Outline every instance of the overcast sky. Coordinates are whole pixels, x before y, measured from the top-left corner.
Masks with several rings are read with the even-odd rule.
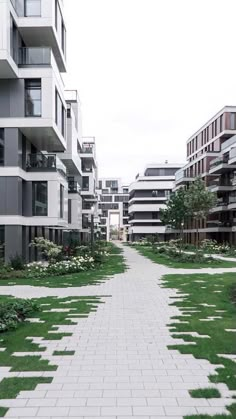
[[[67,88],[77,88],[82,103],[83,131],[85,136],[90,135],[96,137],[100,177],[118,176],[127,181],[132,181],[137,173],[142,171],[147,163],[168,161],[173,162],[184,163],[186,158],[186,140],[205,122],[225,105],[236,105],[236,56],[235,52],[236,36],[236,0],[64,0],[66,15],[68,45],[67,50],[68,74],[66,78]]]

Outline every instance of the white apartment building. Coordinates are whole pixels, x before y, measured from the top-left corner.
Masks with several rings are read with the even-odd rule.
[[[71,230],[82,231],[82,199],[79,188],[83,188],[83,162],[89,160],[87,149],[87,141],[82,139],[79,102],[76,91],[66,93],[61,73],[66,72],[66,34],[62,0],[0,0],[0,168],[0,256],[7,260],[17,254],[22,255],[26,261],[37,259],[37,251],[28,245],[36,237],[43,236],[58,243],[62,243],[63,232]],[[89,188],[89,196],[93,195]]]
[[[128,211],[128,201],[129,199],[128,186],[123,186],[121,178],[100,178],[99,181],[99,201],[100,229],[102,238],[109,241],[111,238],[112,214],[118,216],[118,234],[120,239],[127,242],[128,226],[129,228],[128,219],[129,218]]]
[[[175,177],[175,172],[183,165],[175,164],[167,164],[151,164],[146,167],[143,175],[137,175],[135,181],[129,187],[129,240],[134,241],[155,235],[158,235],[160,240],[165,240],[168,236],[168,232],[166,226],[161,223],[160,216],[160,208],[164,209],[172,191],[174,187]]]
[[[98,175],[96,155],[96,143],[94,137],[83,137],[83,143],[81,152],[82,168],[82,188],[81,192],[82,198],[82,241],[87,241],[91,233],[91,223],[93,218],[95,232],[97,232],[99,228],[98,207]]]

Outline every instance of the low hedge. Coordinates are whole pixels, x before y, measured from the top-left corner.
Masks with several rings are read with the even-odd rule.
[[[16,299],[12,300],[0,301],[0,333],[5,332],[12,329],[15,329],[19,323],[23,322],[27,316],[36,311],[39,311],[39,308],[36,303],[30,300],[20,299]]]

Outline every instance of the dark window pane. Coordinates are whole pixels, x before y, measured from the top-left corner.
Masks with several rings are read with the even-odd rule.
[[[64,186],[62,185],[60,185],[60,218],[63,218],[64,214]]]
[[[4,164],[4,129],[0,129],[0,166],[3,166]]]
[[[4,259],[4,255],[5,251],[4,253],[5,245],[5,228],[4,226],[0,226],[0,260]]]
[[[47,216],[48,214],[48,196],[47,190],[48,192],[48,187],[47,182],[32,182],[32,203],[33,209],[32,207],[33,212],[33,216]]]
[[[25,80],[25,112],[26,116],[30,116],[39,117],[41,116],[41,80],[39,79],[36,80],[32,79],[28,79],[30,80]]]

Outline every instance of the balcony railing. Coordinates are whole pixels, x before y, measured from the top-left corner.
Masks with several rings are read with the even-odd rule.
[[[235,158],[236,156],[236,147],[234,148],[232,148],[229,153],[229,159]]]
[[[15,11],[19,17],[41,17],[41,0],[11,0],[11,2],[15,10]]]
[[[79,193],[80,191],[80,186],[78,182],[73,180],[74,181],[69,180],[68,185],[68,192],[71,193]]]
[[[229,199],[229,204],[236,203],[236,196],[230,196]]]
[[[32,153],[34,154],[29,154],[27,160],[27,170],[30,171],[38,171],[38,172],[42,171],[46,172],[51,171],[56,171],[60,172],[63,176],[67,177],[66,167],[56,155],[57,154],[52,154]]]
[[[18,59],[18,65],[21,66],[47,66],[51,65],[51,48],[45,47],[22,47],[24,48],[19,48]]]
[[[228,158],[220,157],[219,158],[213,159],[210,163],[210,168],[217,166],[221,164],[227,164],[228,162]]]
[[[83,144],[82,149],[82,154],[93,154],[94,149],[92,148],[94,147],[88,146],[84,146]]]
[[[223,150],[230,146],[234,144],[236,145],[236,135],[234,135],[234,136],[227,140],[223,143],[222,142],[221,149],[222,150]]]

